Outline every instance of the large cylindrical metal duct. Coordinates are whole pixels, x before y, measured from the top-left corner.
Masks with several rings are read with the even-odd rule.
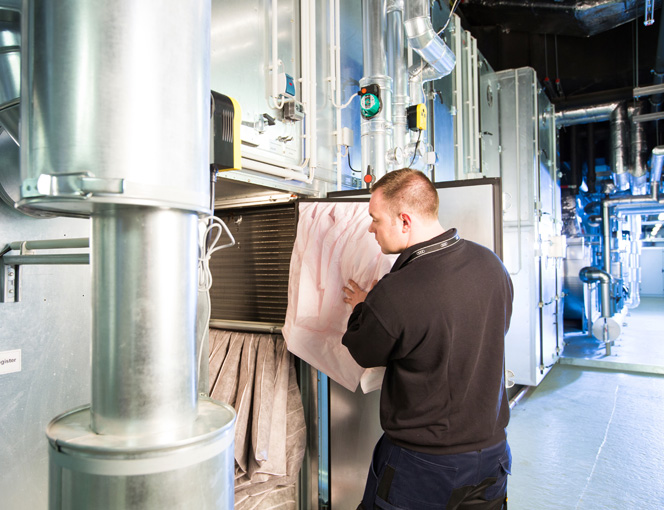
[[[229,406],[201,398],[199,405],[199,417],[189,428],[173,431],[166,443],[162,434],[134,436],[93,435],[85,428],[90,419],[88,407],[81,407],[58,416],[49,425],[46,432],[50,443],[49,498],[49,510],[82,509],[107,510],[158,510],[203,509],[207,510],[232,509],[234,505],[234,410]]]
[[[92,405],[60,415],[49,427],[51,469],[50,507],[61,509],[96,508],[104,509],[225,508],[233,507],[233,409],[208,400],[198,402],[196,374],[196,325],[198,246],[197,215],[209,211],[210,25],[210,0],[183,2],[179,0],[35,0],[28,2],[22,25],[21,138],[22,208],[92,217],[91,251],[92,279]]]
[[[113,208],[93,214],[91,243],[93,327],[92,352],[92,429],[99,434],[130,435],[161,432],[188,426],[196,419],[195,336],[197,285],[197,214],[170,209],[125,206]]]
[[[149,0],[135,1],[36,0],[28,3],[29,12],[23,14],[23,33],[27,51],[23,58],[22,73],[21,129],[22,206],[85,215],[108,203],[142,204],[201,211],[209,209],[207,168],[209,155],[209,59],[203,57],[209,54],[209,0],[189,2]]]
[[[385,34],[386,22],[386,7],[385,0],[362,0],[363,35],[363,51],[364,76],[360,81],[360,87],[374,84],[379,86],[381,95],[381,107],[377,114],[370,118],[361,118],[362,170],[363,173],[370,171],[377,180],[391,169],[387,159],[387,152],[392,146],[392,79],[388,76],[387,65]]]

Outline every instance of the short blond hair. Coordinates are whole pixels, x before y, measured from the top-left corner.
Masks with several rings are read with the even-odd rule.
[[[390,212],[395,216],[401,213],[405,209],[409,209],[422,216],[432,219],[438,219],[439,199],[435,186],[422,171],[405,168],[387,173],[372,186],[370,192],[373,193],[378,190],[382,191],[383,198],[387,201]]]

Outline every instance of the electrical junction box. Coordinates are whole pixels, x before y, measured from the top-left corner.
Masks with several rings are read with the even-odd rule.
[[[421,130],[426,130],[427,116],[427,112],[425,104],[418,104],[407,107],[407,118],[408,128],[414,131]]]
[[[284,120],[297,121],[303,120],[305,115],[304,110],[303,104],[297,101],[293,100],[289,100],[284,103],[282,110]]]
[[[285,73],[280,73],[277,78],[278,94],[288,97],[294,98],[296,94],[295,82],[293,77]]]

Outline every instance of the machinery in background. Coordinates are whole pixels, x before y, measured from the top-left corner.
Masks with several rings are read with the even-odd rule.
[[[643,126],[638,119],[646,107],[642,101],[628,107],[624,101],[559,112],[557,116],[558,127],[588,125],[588,143],[591,148],[587,165],[580,168],[577,146],[572,146],[570,176],[563,197],[563,218],[569,246],[565,277],[565,318],[570,331],[578,330],[586,332],[603,342],[607,355],[611,355],[611,347],[622,331],[624,318],[629,309],[637,307],[640,302],[642,232],[642,216],[664,211],[664,202],[660,195],[663,148],[656,147],[649,159]],[[609,161],[595,161],[593,150],[592,123],[609,121],[611,148]]]

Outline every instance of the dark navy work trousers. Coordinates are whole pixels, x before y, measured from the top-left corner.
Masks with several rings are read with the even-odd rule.
[[[507,478],[511,468],[511,453],[507,440],[480,451],[448,455],[434,455],[421,453],[394,445],[384,434],[375,448],[362,503],[357,510],[503,510],[506,498]]]

